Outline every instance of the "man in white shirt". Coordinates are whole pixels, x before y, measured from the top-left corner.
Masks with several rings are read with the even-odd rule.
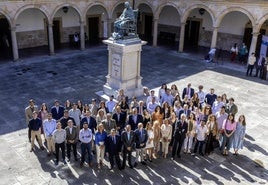
[[[75,121],[76,126],[77,124],[78,130],[80,130],[80,126],[79,122],[80,124],[81,110],[77,108],[77,104],[75,102],[73,105],[73,108],[69,110],[69,116],[73,118]]]
[[[204,156],[204,154],[202,150],[203,150],[203,145],[205,141],[205,139],[207,135],[207,126],[205,125],[205,121],[207,120],[203,119],[201,122],[201,124],[197,126],[195,137],[196,143],[194,149],[194,153],[191,155],[195,155],[197,151],[197,150],[199,146],[199,154],[202,156]]]
[[[253,71],[256,60],[255,54],[254,51],[248,59],[248,63],[246,75],[247,77],[248,75],[252,76],[252,71]]]
[[[55,119],[52,119],[52,113],[48,113],[47,117],[48,118],[43,121],[43,123],[44,131],[46,140],[47,140],[48,156],[49,156],[53,153],[55,152],[55,146],[54,142],[53,137],[52,138],[53,133],[56,129],[57,124]]]
[[[200,105],[203,107],[205,100],[206,93],[203,91],[203,85],[199,85],[198,89],[199,87],[199,91],[197,92],[199,100]]]
[[[91,168],[93,166],[92,161],[91,146],[92,138],[92,134],[93,136],[91,129],[88,128],[88,124],[89,123],[85,122],[83,124],[83,129],[81,129],[79,135],[79,139],[81,142],[81,158],[80,167],[82,168],[84,164],[85,160],[85,156],[87,152],[88,155],[88,163]]]
[[[114,101],[114,97],[112,94],[110,97],[110,100],[107,100],[106,103],[105,102],[107,109],[108,107],[109,113],[112,113],[115,106],[116,106],[116,102]]]

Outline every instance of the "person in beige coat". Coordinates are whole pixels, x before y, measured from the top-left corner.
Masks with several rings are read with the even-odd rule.
[[[35,103],[33,99],[30,99],[29,102],[29,107],[28,105],[25,109],[26,126],[27,125],[29,127],[29,122],[33,117],[33,112],[36,112],[34,111],[38,112],[38,108],[35,104]],[[28,130],[28,137],[30,143],[31,141],[31,132],[30,127]]]
[[[106,117],[108,117],[102,121],[102,123],[104,127],[104,129],[107,133],[108,136],[110,134],[112,129],[116,129],[117,125],[116,127],[116,122],[113,118],[112,120],[112,116],[111,113],[107,113]]]
[[[170,125],[170,121],[167,117],[165,120],[164,118],[163,124],[161,126],[161,134],[162,138],[161,139],[162,143],[162,147],[163,157],[166,158],[168,153],[169,146],[170,140],[171,142],[172,132],[172,126]]]

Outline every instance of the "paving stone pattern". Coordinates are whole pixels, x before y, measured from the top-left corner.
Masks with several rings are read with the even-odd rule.
[[[199,156],[193,157],[182,153],[182,158],[174,161],[167,159],[157,159],[145,166],[139,165],[135,170],[127,168],[123,171],[109,171],[107,166],[102,170],[98,170],[96,166],[92,168],[86,167],[81,169],[78,162],[72,161],[66,165],[62,163],[55,167],[52,158],[48,158],[45,152],[38,149],[34,153],[29,152],[30,144],[27,140],[27,132],[23,109],[27,106],[29,98],[34,98],[39,107],[43,101],[52,106],[54,100],[59,99],[62,103],[67,99],[74,101],[79,99],[86,103],[96,97],[95,92],[100,91],[106,82],[108,53],[106,46],[100,46],[82,51],[72,51],[60,53],[53,56],[44,56],[25,59],[15,62],[5,62],[0,64],[0,101],[2,105],[0,120],[0,180],[0,184],[58,184],[164,184],[268,184],[267,166],[268,136],[267,116],[268,110],[267,82],[257,78],[244,76],[247,67],[225,61],[224,65],[208,64],[203,61],[203,55],[196,53],[180,53],[164,48],[154,48],[150,46],[145,46],[142,51],[141,74],[143,78],[142,84],[150,89],[158,89],[161,83],[176,84],[181,92],[189,81],[196,90],[199,84],[204,84],[204,89],[207,93],[211,87],[215,87],[215,94],[221,94],[225,93],[230,97],[234,97],[235,101],[239,108],[239,114],[245,114],[247,121],[247,134],[244,148],[238,157],[231,155],[225,158],[217,151],[209,156],[203,157]],[[266,168],[261,167],[254,162],[255,158],[261,160]]]

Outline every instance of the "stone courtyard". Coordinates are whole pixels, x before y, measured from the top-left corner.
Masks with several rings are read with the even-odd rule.
[[[180,91],[190,82],[196,91],[199,84],[204,85],[204,89],[207,93],[211,87],[215,88],[215,94],[221,94],[226,93],[228,97],[233,97],[239,109],[238,115],[245,114],[247,123],[247,132],[244,149],[240,151],[240,155],[224,157],[217,151],[209,156],[202,157],[183,154],[181,159],[174,160],[158,158],[146,166],[139,165],[135,170],[127,168],[123,171],[109,171],[107,167],[99,171],[96,166],[92,168],[86,167],[81,169],[78,163],[71,162],[64,166],[61,162],[56,168],[51,158],[47,158],[46,152],[40,150],[30,153],[30,146],[28,142],[24,111],[29,99],[34,98],[39,107],[44,101],[51,107],[55,99],[60,100],[62,104],[67,98],[74,102],[80,99],[84,103],[89,103],[92,98],[96,98],[95,92],[99,92],[106,81],[107,69],[107,49],[104,45],[80,51],[64,52],[51,56],[38,56],[31,58],[24,58],[17,62],[5,62],[0,64],[0,75],[1,79],[0,88],[0,99],[2,106],[0,120],[0,162],[0,184],[6,185],[45,184],[148,184],[268,184],[268,178],[267,166],[268,162],[268,128],[267,124],[268,102],[267,92],[268,88],[268,82],[252,77],[245,77],[246,67],[224,61],[223,65],[217,64],[208,64],[203,61],[203,54],[191,53],[178,53],[169,49],[147,46],[143,48],[141,59],[141,68],[142,84],[150,89],[158,90],[161,83],[176,84]],[[260,161],[264,167],[256,163],[256,159]],[[146,97],[138,97],[142,99]]]

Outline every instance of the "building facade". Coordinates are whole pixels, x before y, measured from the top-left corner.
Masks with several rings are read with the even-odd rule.
[[[182,52],[188,47],[206,47],[211,48],[215,47],[229,51],[234,42],[240,45],[244,42],[247,46],[250,52],[259,52],[262,35],[267,34],[268,26],[268,1],[264,0],[226,0],[222,1],[218,0],[129,0],[134,9],[139,9],[138,24],[138,33],[143,40],[146,40],[154,46],[161,45],[176,45],[178,51]],[[0,1],[0,59],[6,57],[10,57],[14,60],[18,60],[23,49],[28,48],[35,48],[42,47],[47,49],[47,54],[53,55],[63,45],[69,45],[74,48],[85,49],[87,44],[94,44],[110,36],[113,31],[113,23],[123,10],[125,1],[121,0],[53,0],[10,0],[10,1]],[[80,37],[78,41],[74,38],[76,34]]]

